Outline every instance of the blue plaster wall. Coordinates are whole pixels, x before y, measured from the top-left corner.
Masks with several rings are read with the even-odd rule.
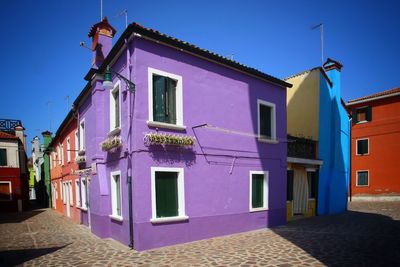
[[[349,122],[347,113],[341,103],[341,73],[335,69],[326,72],[333,85],[331,88],[325,78],[320,73],[320,99],[319,132],[318,158],[324,161],[320,169],[319,174],[318,201],[318,205],[317,210],[319,215],[340,213],[347,209],[347,198],[349,179],[349,141]]]

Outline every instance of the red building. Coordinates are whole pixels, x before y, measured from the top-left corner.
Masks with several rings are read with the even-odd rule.
[[[400,196],[400,176],[396,166],[400,161],[400,87],[349,101],[347,106],[352,112],[352,132],[351,136],[352,142],[351,168],[352,166],[351,193],[352,196],[369,196],[374,195],[391,196],[396,195]]]
[[[29,174],[27,166],[27,158],[26,154],[24,129],[22,126],[21,121],[17,120],[0,119],[0,212],[12,212],[26,210],[29,206]]]
[[[75,161],[77,154],[77,121],[72,112],[70,112],[64,120],[57,131],[55,136],[49,146],[53,149],[50,155],[50,173],[51,181],[52,201],[53,209],[74,220],[75,222],[80,223],[80,207],[81,209],[79,178],[74,172],[79,169]]]

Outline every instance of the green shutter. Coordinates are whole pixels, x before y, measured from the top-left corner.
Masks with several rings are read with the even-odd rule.
[[[168,78],[167,85],[167,107],[166,111],[167,117],[167,122],[172,124],[176,124],[176,91],[177,81],[176,81],[172,79]]]
[[[155,182],[156,200],[156,217],[167,217],[178,216],[178,190],[177,185],[178,173],[174,172],[156,172]]]
[[[262,174],[253,174],[252,177],[252,208],[259,208],[264,206],[264,175]]]
[[[118,216],[122,216],[121,209],[121,182],[120,175],[116,175],[115,177],[114,175],[116,190],[116,201],[117,199],[116,208],[117,214]]]
[[[366,119],[367,121],[371,121],[372,119],[372,107],[370,106],[368,106],[366,110]]]
[[[0,149],[0,166],[7,166],[7,150],[5,149]]]
[[[362,140],[358,140],[357,143],[357,154],[361,155],[369,153],[368,152],[368,140],[366,139]]]
[[[119,88],[117,91],[113,93],[114,98],[115,102],[115,128],[119,127],[120,125],[120,103],[119,92]]]
[[[271,131],[272,133],[271,126],[271,107],[261,104],[260,105],[260,129],[260,135],[267,138],[271,138]]]
[[[293,185],[294,171],[292,170],[287,170],[287,199],[288,201],[292,201],[293,199]]]
[[[358,122],[357,117],[357,110],[358,109],[354,108],[352,110],[352,123],[355,124]]]
[[[165,109],[166,111],[165,100],[166,82],[166,78],[162,76],[157,75],[153,75],[153,120],[156,121],[162,122],[166,122]]]

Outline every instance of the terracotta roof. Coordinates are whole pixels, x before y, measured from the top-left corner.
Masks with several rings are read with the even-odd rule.
[[[159,31],[147,28],[135,22],[130,24],[120,37],[107,56],[99,70],[91,69],[85,77],[88,82],[96,72],[103,73],[106,67],[118,53],[120,49],[125,43],[125,38],[129,38],[131,34],[136,33],[140,36],[161,42],[179,49],[217,62],[258,77],[264,79],[281,86],[291,88],[292,85],[280,79],[262,72],[256,69],[245,65],[233,60],[197,46],[159,32]]]
[[[400,94],[400,87],[398,88],[396,88],[384,91],[370,95],[348,101],[347,105],[355,104],[355,102],[373,100],[376,98],[389,97],[393,95],[397,95]]]
[[[20,139],[16,136],[8,133],[2,132],[0,131],[0,139]]]

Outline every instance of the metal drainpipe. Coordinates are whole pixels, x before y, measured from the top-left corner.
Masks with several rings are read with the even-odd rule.
[[[351,169],[352,163],[352,116],[350,116],[349,121],[349,141],[350,139],[349,146],[349,182],[349,189],[350,203],[352,200],[352,167]]]
[[[128,141],[128,151],[127,162],[128,166],[127,175],[128,193],[129,209],[129,225],[130,239],[129,246],[132,250],[134,248],[134,244],[133,215],[133,207],[132,200],[133,202],[132,189],[132,169],[131,164],[132,166],[131,145],[131,136],[132,134],[131,129],[132,125],[131,102],[131,94],[130,90],[127,91],[128,97],[128,133],[127,137]],[[127,80],[131,80],[130,69],[131,64],[130,63],[130,58],[129,43],[127,39],[125,39],[126,51]]]

